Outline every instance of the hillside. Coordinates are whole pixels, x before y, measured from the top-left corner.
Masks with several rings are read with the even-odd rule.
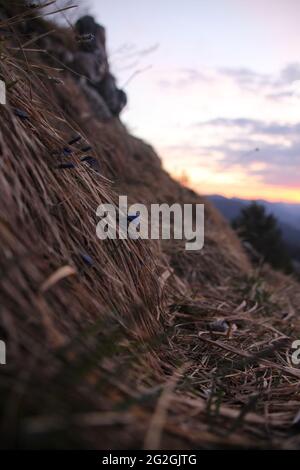
[[[140,448],[152,449],[223,448],[299,448],[298,424],[300,368],[291,364],[292,342],[300,337],[300,285],[291,278],[272,272],[268,266],[254,270],[230,226],[206,199],[179,184],[163,168],[153,147],[130,135],[118,117],[101,119],[92,105],[78,76],[64,64],[64,57],[78,47],[73,31],[60,28],[42,18],[22,2],[16,11],[12,3],[0,2],[2,9],[0,74],[7,87],[7,105],[0,105],[1,193],[0,231],[1,272],[1,312],[0,337],[7,344],[7,364],[0,366],[1,428],[1,448],[74,448],[117,449]],[[155,202],[205,203],[205,248],[198,252],[185,252],[182,241],[120,240],[99,240],[96,236],[96,208],[103,202],[117,203],[117,196],[126,194],[131,202],[150,204]],[[87,145],[97,169],[83,161]],[[78,134],[81,143],[68,144]]]

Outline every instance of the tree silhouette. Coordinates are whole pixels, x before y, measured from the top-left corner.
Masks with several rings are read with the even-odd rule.
[[[251,245],[262,257],[265,262],[267,262],[276,269],[280,269],[290,274],[293,270],[291,260],[286,250],[282,237],[281,232],[278,226],[277,219],[271,214],[267,214],[266,210],[264,206],[253,201],[249,206],[243,208],[239,216],[232,223],[233,227],[238,233],[241,239],[251,244]]]

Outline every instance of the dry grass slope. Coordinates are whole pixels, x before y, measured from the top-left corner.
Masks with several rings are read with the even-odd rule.
[[[292,339],[300,339],[299,305],[300,297],[299,283],[265,267],[257,271],[253,270],[234,234],[221,217],[203,198],[176,182],[163,170],[159,159],[152,148],[129,134],[119,121],[99,122],[95,117],[74,75],[46,53],[44,39],[37,38],[54,27],[41,19],[30,22],[30,34],[23,16],[0,25],[14,35],[2,37],[0,73],[8,88],[8,105],[0,107],[1,195],[0,223],[1,281],[1,312],[0,335],[7,343],[7,365],[0,368],[1,426],[1,446],[24,448],[134,448],[246,448],[257,447],[296,448],[300,446],[300,438],[293,423],[300,406],[299,386],[300,368],[292,367],[290,360]],[[127,194],[131,202],[206,203],[206,246],[200,253],[187,253],[180,242],[122,241],[96,239],[96,207],[102,202],[116,203],[118,194]],[[81,146],[66,144],[77,133],[93,148],[92,155],[100,164],[100,173],[81,163]],[[71,32],[61,30],[47,37],[48,42],[65,47],[76,47]],[[75,168],[61,169],[58,165],[76,163]],[[59,85],[53,76],[63,80]],[[72,151],[63,152],[67,145]]]

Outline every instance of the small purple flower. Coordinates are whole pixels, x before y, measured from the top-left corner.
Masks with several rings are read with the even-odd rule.
[[[75,136],[68,142],[68,145],[73,145],[81,140],[81,136],[79,135]]]
[[[19,108],[15,108],[14,111],[15,115],[20,118],[24,120],[29,119],[29,116],[27,112]]]
[[[94,262],[90,255],[86,254],[87,253],[80,252],[80,257],[81,255],[82,260],[86,265],[90,266],[90,267],[94,265]]]

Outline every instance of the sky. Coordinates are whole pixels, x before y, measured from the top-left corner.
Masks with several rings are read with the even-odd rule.
[[[274,201],[300,202],[300,26],[300,0],[109,0],[88,0],[88,9],[106,29],[110,64],[120,86],[124,87],[128,95],[129,103],[121,118],[133,133],[151,143],[160,155],[164,166],[174,177],[186,179],[190,187],[203,194],[216,194]]]

